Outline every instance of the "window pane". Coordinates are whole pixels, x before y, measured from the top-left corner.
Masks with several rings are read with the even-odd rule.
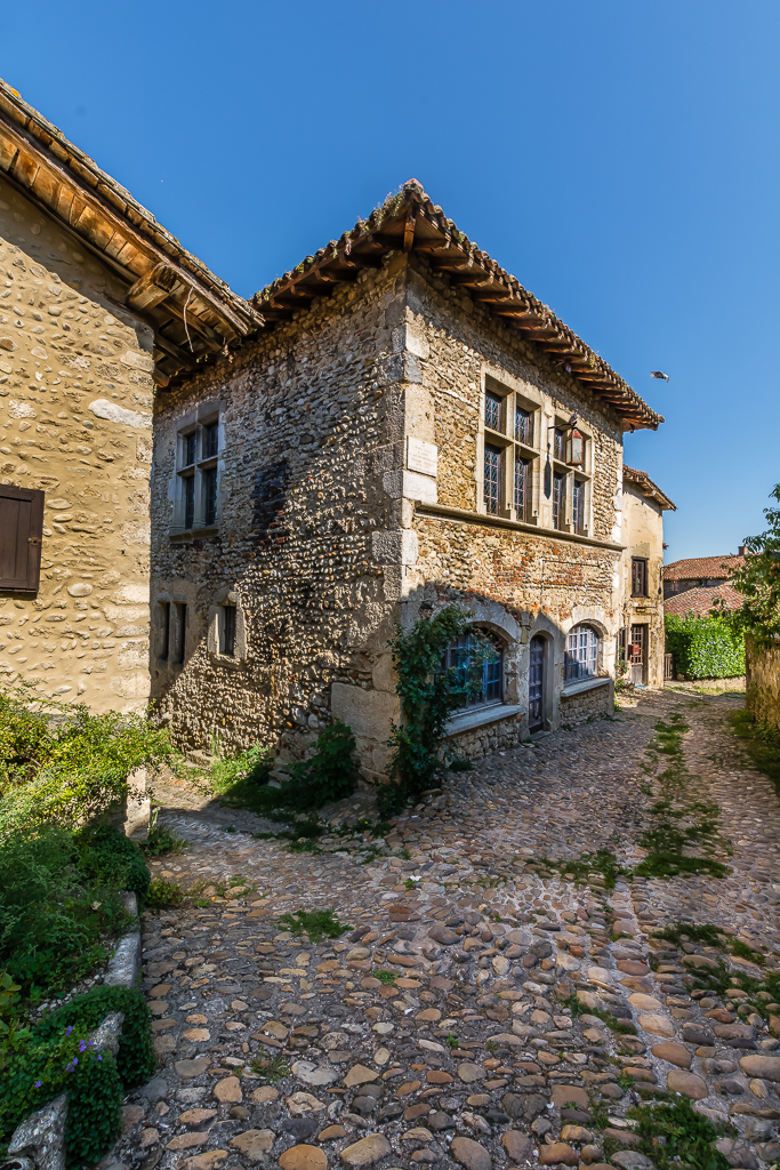
[[[575,531],[581,533],[584,528],[584,509],[585,485],[583,481],[575,479],[573,485],[573,499],[572,503],[573,517],[573,522]]]
[[[221,607],[219,628],[220,638],[220,653],[231,657],[235,656],[236,607],[232,605],[225,605]]]
[[[159,602],[160,624],[160,649],[159,658],[164,661],[169,658],[170,640],[170,602]]]
[[[498,431],[502,430],[502,411],[503,401],[502,397],[491,392],[486,392],[485,401],[485,425],[490,428]]]
[[[514,504],[518,519],[525,520],[530,509],[530,461],[516,456],[515,461],[514,490]]]
[[[216,523],[217,505],[217,467],[211,467],[202,472],[202,489],[203,493],[204,525],[211,526]]]
[[[532,416],[531,412],[518,405],[515,414],[515,439],[529,445],[532,444],[533,439],[532,430]]]
[[[554,431],[553,442],[553,454],[556,459],[563,461],[565,456],[565,437],[564,430],[557,426]]]
[[[466,633],[455,640],[446,651],[443,666],[450,674],[449,686],[459,695],[459,710],[482,706],[500,702],[502,698],[503,660],[503,649],[479,633]]]
[[[183,466],[189,466],[193,464],[197,457],[197,439],[198,437],[197,430],[183,436]]]
[[[183,664],[185,657],[186,631],[187,607],[186,603],[176,603],[174,607],[175,626],[174,633],[173,658],[174,663],[179,664]]]
[[[599,641],[597,633],[591,627],[583,626],[577,626],[568,634],[565,658],[565,680],[570,681],[592,677],[597,674]]]
[[[564,515],[565,485],[565,476],[561,473],[555,473],[553,479],[553,526],[556,528],[561,528],[563,523]]]
[[[203,459],[211,458],[217,456],[218,452],[218,424],[216,421],[205,426],[203,430]]]
[[[191,529],[194,524],[195,481],[193,474],[183,478],[184,516],[184,529]]]
[[[490,513],[496,514],[500,511],[501,493],[500,487],[501,471],[501,449],[486,444],[484,460],[484,501],[486,510]]]

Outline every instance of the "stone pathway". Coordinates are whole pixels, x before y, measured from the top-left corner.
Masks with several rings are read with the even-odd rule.
[[[657,940],[657,931],[678,919],[721,926],[778,965],[780,803],[769,781],[749,769],[725,721],[740,699],[649,693],[617,719],[554,735],[484,761],[474,772],[449,775],[444,791],[399,818],[382,843],[363,835],[322,837],[323,854],[291,853],[282,842],[254,838],[258,819],[208,805],[183,789],[169,788],[161,820],[190,843],[185,853],[156,860],[154,872],[189,887],[201,882],[200,905],[144,916],[144,975],[160,1060],[159,1074],[124,1105],[125,1132],[104,1168],[235,1170],[261,1165],[289,1170],[365,1167],[463,1166],[470,1170],[563,1165],[643,1170],[653,1163],[640,1151],[625,1114],[645,1088],[666,1088],[689,1096],[709,1117],[731,1121],[737,1131],[718,1144],[732,1166],[764,1170],[780,1159],[780,1006],[764,998],[761,1011],[739,1009],[746,993],[735,987],[719,995],[692,988],[689,974],[715,965],[719,952],[711,946]],[[583,885],[533,863],[541,856],[564,862],[604,847],[630,868],[645,855],[636,843],[653,799],[642,763],[657,719],[678,710],[691,726],[683,741],[689,770],[698,777],[697,796],[717,802],[734,850],[728,876],[620,880],[611,892],[597,878]],[[350,931],[320,943],[278,929],[279,916],[299,910],[331,909]],[[730,969],[764,977],[750,959],[729,956]]]

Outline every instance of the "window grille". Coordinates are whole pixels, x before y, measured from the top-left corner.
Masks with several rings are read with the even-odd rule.
[[[599,648],[599,636],[591,626],[580,625],[573,628],[568,635],[565,656],[565,669],[564,673],[565,681],[573,681],[595,677],[597,673]]]
[[[484,459],[484,502],[486,510],[493,514],[499,514],[501,501],[501,467],[502,453],[501,449],[490,445],[486,445]]]
[[[496,640],[479,630],[467,632],[452,642],[446,651],[443,666],[450,675],[450,685],[463,697],[458,709],[465,710],[501,703],[503,690],[503,648]]]

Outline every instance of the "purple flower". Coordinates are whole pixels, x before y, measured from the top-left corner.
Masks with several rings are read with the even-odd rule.
[[[87,1047],[86,1043],[82,1040],[79,1047],[79,1052],[83,1053]]]
[[[68,1026],[65,1031],[65,1035],[68,1036],[73,1029],[73,1026]]]
[[[42,1084],[42,1080],[38,1080],[37,1082],[36,1080],[34,1087],[36,1088],[40,1088]]]
[[[98,1054],[97,1056],[97,1060],[100,1061],[102,1061],[102,1055]]]

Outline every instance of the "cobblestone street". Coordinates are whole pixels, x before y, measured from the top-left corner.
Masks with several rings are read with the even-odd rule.
[[[316,853],[292,853],[282,841],[255,838],[253,816],[206,803],[186,790],[169,790],[160,821],[189,842],[183,853],[154,860],[153,873],[190,887],[200,881],[199,904],[144,916],[144,986],[152,1010],[160,1068],[152,1082],[126,1099],[124,1136],[101,1166],[236,1170],[261,1165],[291,1170],[361,1167],[465,1166],[468,1170],[542,1165],[652,1167],[625,1115],[649,1088],[685,1094],[706,1115],[736,1127],[717,1144],[731,1166],[764,1170],[780,1160],[780,1006],[760,985],[778,965],[780,803],[769,779],[750,769],[727,720],[742,698],[667,693],[648,693],[612,721],[595,722],[489,758],[471,772],[449,773],[444,789],[399,817],[385,837],[325,835]],[[688,726],[682,741],[693,799],[719,805],[725,876],[705,871],[664,878],[617,874],[616,884],[565,866],[600,850],[613,852],[617,866],[634,871],[647,853],[639,843],[658,792],[664,749],[649,750],[657,721],[679,714]],[[278,927],[281,914],[330,909],[350,930],[317,943]],[[699,940],[658,939],[659,931],[681,921],[722,928]]]

